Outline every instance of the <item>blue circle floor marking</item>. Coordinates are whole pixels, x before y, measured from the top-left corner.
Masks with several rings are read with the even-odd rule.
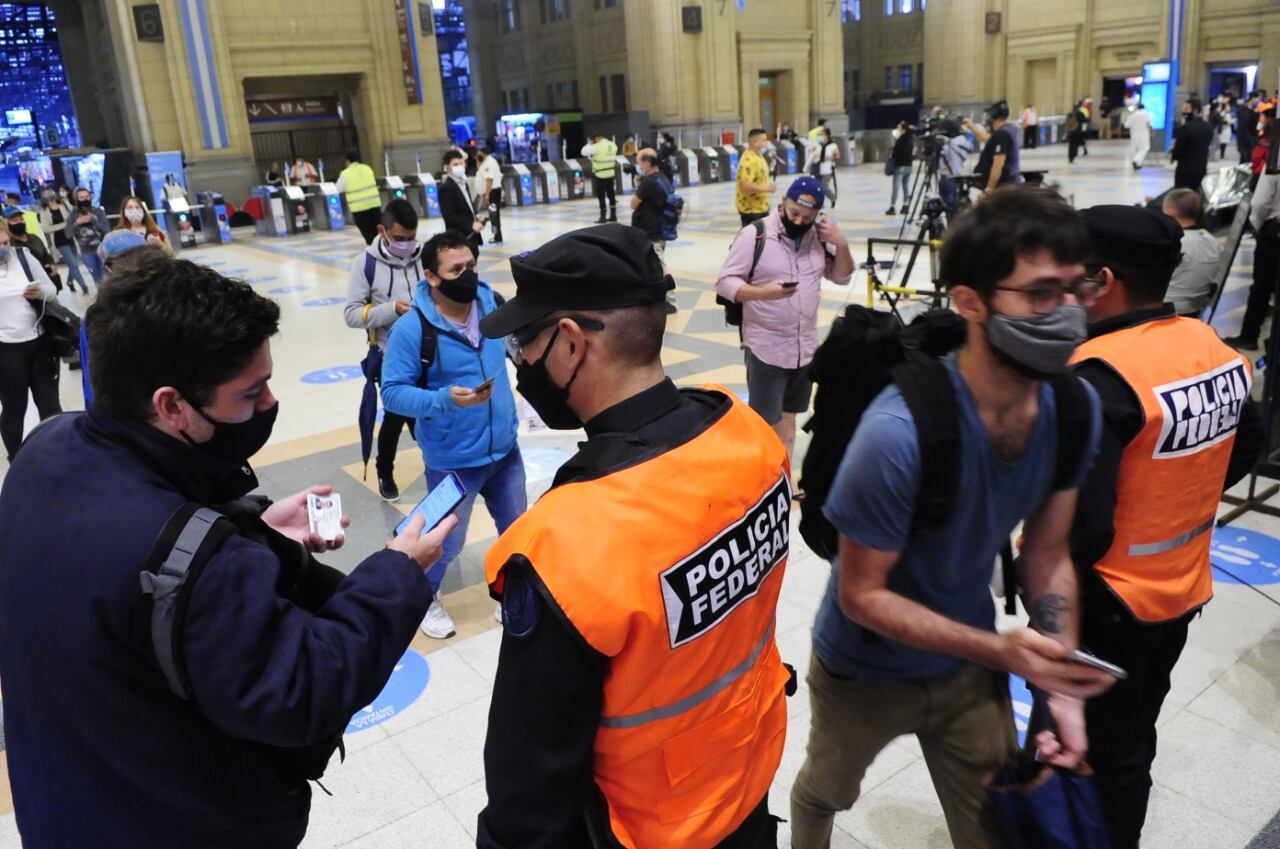
[[[330,306],[345,303],[346,299],[342,297],[329,297],[325,298],[315,299],[303,302],[303,306],[308,307],[319,307]]]
[[[411,649],[406,651],[395,667],[386,685],[374,700],[356,712],[348,724],[345,733],[352,734],[382,723],[403,712],[419,698],[429,684],[430,670],[427,660],[421,655]]]
[[[1210,551],[1215,581],[1232,584],[1247,582],[1251,584],[1280,584],[1280,540],[1262,533],[1243,528],[1228,526],[1214,530]]]
[[[341,365],[319,370],[308,373],[302,376],[302,382],[310,384],[327,384],[356,379],[363,376],[363,371],[359,365]]]
[[[300,284],[298,285],[289,285],[275,288],[268,290],[268,294],[287,294],[306,290],[310,288],[309,286]]]

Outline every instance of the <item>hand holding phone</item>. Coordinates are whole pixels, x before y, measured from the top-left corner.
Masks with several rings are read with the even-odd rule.
[[[1075,650],[1068,655],[1068,659],[1072,662],[1096,668],[1109,674],[1118,680],[1124,680],[1128,678],[1128,672],[1120,667],[1098,658],[1081,650]]]
[[[474,394],[478,395],[486,392],[492,389],[492,387],[495,381],[495,377],[489,377],[473,389]]]
[[[466,496],[466,491],[457,475],[450,472],[431,490],[395,528],[395,534],[399,536],[409,529],[415,517],[421,516],[423,520],[422,534],[431,531],[459,506]]]
[[[793,288],[799,285],[799,281],[785,281],[780,283],[783,288]]]

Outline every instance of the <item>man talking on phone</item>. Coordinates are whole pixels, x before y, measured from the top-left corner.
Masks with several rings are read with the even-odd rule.
[[[25,845],[62,849],[152,849],[231,846],[296,847],[305,835],[310,807],[309,780],[321,777],[352,715],[381,692],[432,598],[422,572],[434,562],[454,519],[423,535],[421,519],[347,575],[316,562],[310,553],[340,546],[309,533],[306,495],[331,492],[319,486],[277,502],[244,498],[258,484],[248,460],[268,441],[279,407],[270,387],[273,366],[269,340],[278,330],[279,307],[247,286],[187,261],[162,258],[116,276],[101,289],[86,318],[95,397],[91,412],[52,417],[33,432],[6,476],[0,496],[0,660],[7,759],[18,829]]]
[[[1248,394],[1253,375],[1249,360],[1221,341],[1214,330],[1199,320],[1179,317],[1164,297],[1181,256],[1182,226],[1160,211],[1108,204],[1082,211],[1093,248],[1087,263],[1089,338],[1074,354],[1078,375],[1095,388],[1103,404],[1103,426],[1098,455],[1082,487],[1071,537],[1073,556],[1081,575],[1080,644],[1101,658],[1126,670],[1129,676],[1087,704],[1088,761],[1094,770],[1113,849],[1136,849],[1145,819],[1156,747],[1156,723],[1192,619],[1213,595],[1209,542],[1221,493],[1248,473],[1264,447],[1261,417]]]
[[[817,318],[823,277],[839,285],[848,284],[855,267],[846,238],[834,221],[820,216],[826,193],[817,179],[804,175],[791,183],[782,202],[765,217],[741,228],[718,275],[717,293],[725,300],[741,305],[741,333],[750,406],[777,432],[790,457],[794,451],[796,416],[808,410],[813,387],[807,371],[818,344]]]
[[[438,595],[448,567],[465,545],[470,515],[477,496],[481,494],[499,532],[504,531],[527,507],[525,471],[517,442],[518,418],[506,366],[504,343],[482,337],[479,322],[496,309],[500,298],[476,275],[476,259],[468,236],[449,229],[431,238],[424,246],[421,258],[426,276],[413,292],[413,308],[401,316],[393,327],[385,351],[382,375],[382,399],[387,410],[416,420],[415,434],[423,455],[428,490],[435,488],[450,472],[458,474],[467,495],[457,510],[458,525],[445,542],[443,555],[427,575],[436,596],[422,622],[422,631],[431,638],[445,639],[455,635],[455,624]]]
[[[791,678],[774,644],[775,610],[787,558],[790,496],[786,453],[769,427],[724,388],[679,389],[665,376],[660,358],[672,283],[643,231],[613,223],[571,232],[511,261],[517,296],[481,322],[488,337],[506,338],[517,367],[517,388],[552,429],[586,429],[587,441],[557,473],[551,490],[501,536],[486,558],[486,579],[503,606],[504,627],[485,748],[488,805],[478,818],[479,849],[626,846],[642,849],[737,849],[776,846],[776,819],[768,813],[767,794],[780,760],[787,722],[784,692]]]

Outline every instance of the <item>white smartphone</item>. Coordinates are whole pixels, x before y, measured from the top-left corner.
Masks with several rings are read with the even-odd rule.
[[[326,495],[320,495],[313,493],[307,494],[307,506],[310,532],[328,541],[335,541],[343,532],[341,521],[343,515],[340,496],[337,492]]]
[[[1128,673],[1120,667],[1098,658],[1081,650],[1075,650],[1068,655],[1071,662],[1087,665],[1103,671],[1111,675],[1118,680],[1124,680],[1128,678]]]

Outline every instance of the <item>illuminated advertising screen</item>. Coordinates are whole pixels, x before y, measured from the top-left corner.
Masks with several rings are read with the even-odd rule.
[[[1151,120],[1152,130],[1163,131],[1168,128],[1169,112],[1169,96],[1171,69],[1171,63],[1167,62],[1144,63],[1140,98]]]

